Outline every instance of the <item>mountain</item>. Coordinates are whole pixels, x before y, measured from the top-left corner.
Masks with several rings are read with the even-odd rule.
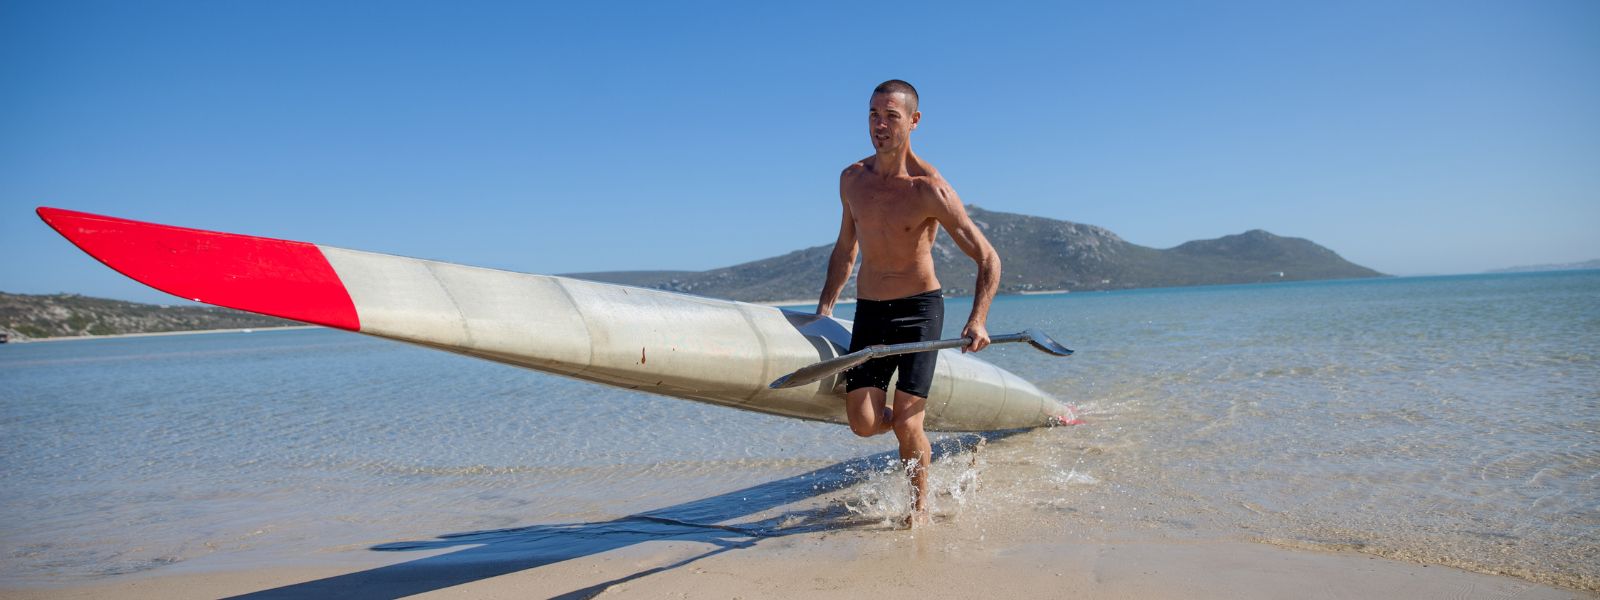
[[[1334,252],[1305,239],[1281,237],[1259,229],[1211,240],[1192,241],[1166,250],[1131,244],[1105,228],[1046,218],[987,210],[970,205],[967,212],[999,252],[1003,262],[1002,293],[1054,290],[1080,291],[1280,281],[1380,277],[1384,274],[1346,261]],[[633,272],[568,274],[577,278],[655,288],[707,296],[748,301],[810,300],[819,295],[832,244],[799,250],[778,256],[702,272]],[[938,278],[950,295],[970,294],[977,268],[941,230],[932,249]],[[854,280],[846,286],[844,297],[854,296]]]
[[[221,329],[272,327],[299,324],[285,320],[217,307],[191,306],[161,306],[67,294],[45,295],[25,295],[0,292],[0,332],[11,341],[36,338]]]
[[[1576,270],[1583,270],[1600,269],[1600,259],[1592,260],[1574,263],[1533,265],[1511,267],[1486,271],[1486,273],[1509,273],[1530,272]]]

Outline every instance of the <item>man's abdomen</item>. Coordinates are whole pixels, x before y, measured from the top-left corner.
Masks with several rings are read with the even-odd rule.
[[[894,270],[886,271],[869,268],[863,259],[863,266],[857,278],[857,297],[872,300],[891,300],[908,297],[941,288],[930,261],[926,267],[905,271]]]

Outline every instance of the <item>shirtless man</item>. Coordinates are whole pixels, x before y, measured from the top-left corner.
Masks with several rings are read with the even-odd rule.
[[[816,312],[830,316],[860,251],[862,263],[857,282],[858,302],[850,352],[872,345],[939,339],[943,325],[943,301],[931,254],[938,227],[942,226],[961,250],[979,265],[972,308],[961,335],[973,340],[962,352],[977,352],[990,344],[985,321],[1000,279],[1001,261],[985,237],[970,219],[955,192],[934,167],[911,152],[910,135],[920,121],[917,91],[907,82],[891,79],[874,89],[869,108],[869,131],[875,154],[847,167],[839,178],[843,215]],[[923,428],[924,411],[938,353],[924,352],[872,360],[847,372],[847,412],[851,430],[864,438],[893,430],[899,442],[899,455],[906,463],[915,492],[914,509],[904,522],[908,526],[927,523],[927,473],[932,449]],[[888,381],[894,370],[900,371],[891,409],[887,407]]]

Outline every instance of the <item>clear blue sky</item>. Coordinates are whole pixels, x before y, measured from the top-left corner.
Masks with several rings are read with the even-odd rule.
[[[924,121],[912,140],[971,204],[1104,226],[1132,242],[1159,248],[1258,228],[1320,242],[1358,263],[1395,274],[1451,273],[1600,256],[1600,1],[1303,2],[897,3],[71,2],[0,1],[0,290],[27,293],[73,292],[146,301],[173,301],[101,267],[48,230],[30,211],[41,204],[187,226],[263,235],[529,272],[715,268],[833,241],[838,219],[837,172],[869,151],[865,115],[870,87],[887,78],[909,79],[922,90]]]

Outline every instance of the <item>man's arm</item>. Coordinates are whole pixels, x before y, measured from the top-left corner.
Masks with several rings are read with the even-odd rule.
[[[962,333],[962,337],[969,337],[974,340],[964,348],[963,352],[975,352],[983,349],[989,345],[989,336],[986,327],[987,314],[998,289],[1001,272],[1001,260],[982,232],[968,216],[959,198],[951,186],[940,178],[934,178],[931,182],[929,191],[935,201],[935,216],[959,248],[977,263],[977,275],[972,310]]]
[[[829,259],[827,274],[818,303],[817,314],[831,316],[835,305],[847,282],[857,256],[857,241],[853,217],[848,203],[843,198],[841,192],[842,216],[839,234]]]

